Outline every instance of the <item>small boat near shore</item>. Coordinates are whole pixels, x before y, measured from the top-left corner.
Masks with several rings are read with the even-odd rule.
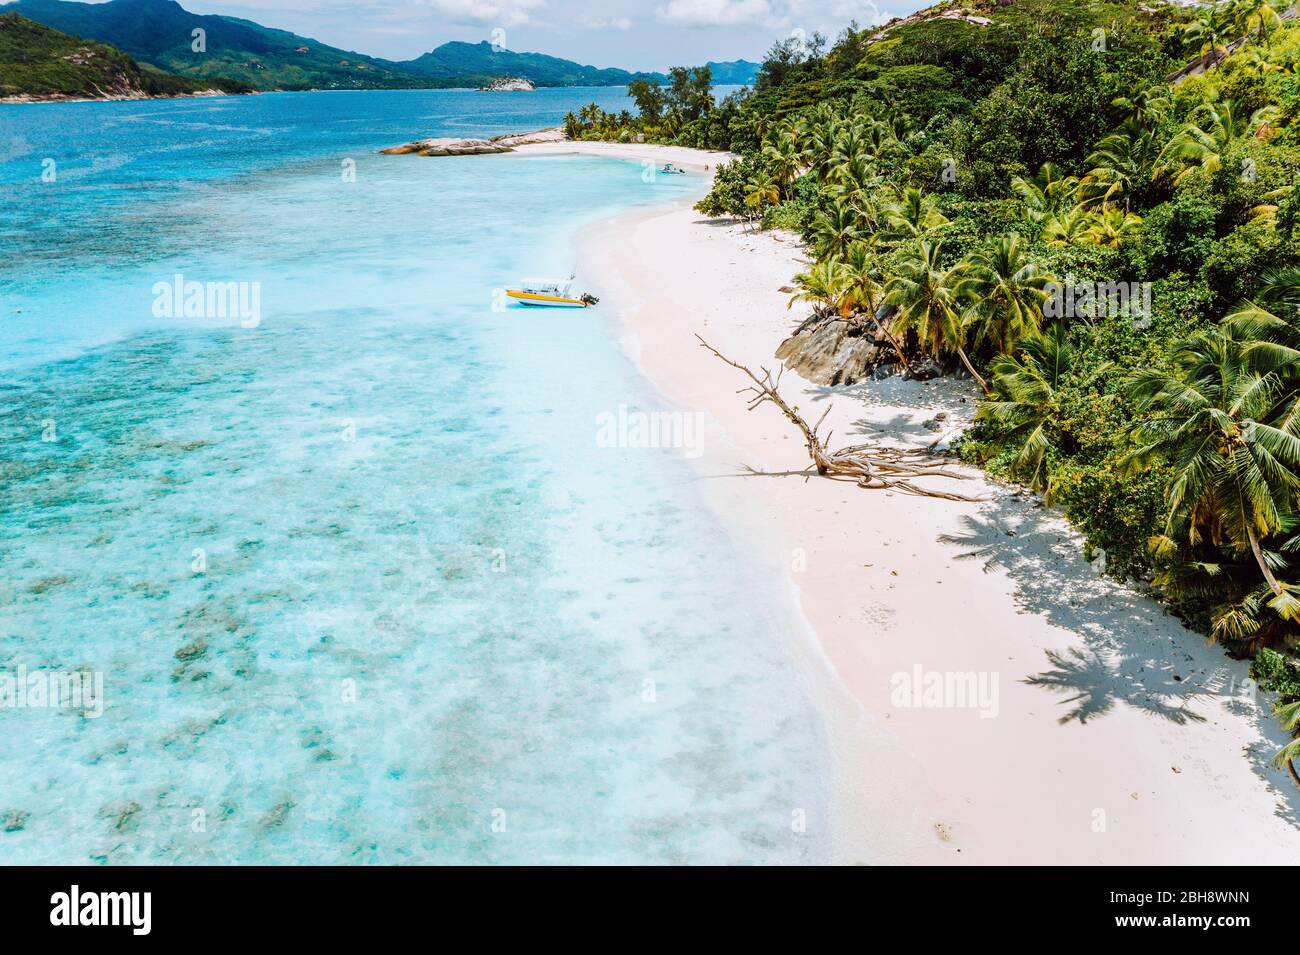
[[[573,289],[574,276],[567,279],[557,279],[529,278],[523,280],[520,288],[506,288],[507,296],[526,306],[584,308],[598,304],[598,299],[589,293],[575,293]]]

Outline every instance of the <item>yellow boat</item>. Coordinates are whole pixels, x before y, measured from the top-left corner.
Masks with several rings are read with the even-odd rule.
[[[530,306],[584,308],[597,304],[598,299],[588,293],[576,294],[572,291],[573,279],[572,275],[568,280],[546,279],[524,279],[520,288],[506,288],[507,296],[524,305]]]

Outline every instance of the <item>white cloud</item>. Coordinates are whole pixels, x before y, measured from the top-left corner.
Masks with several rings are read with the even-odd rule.
[[[610,29],[626,31],[632,27],[632,21],[627,17],[592,17],[585,15],[580,15],[577,22],[585,28],[597,30],[604,29]]]
[[[420,0],[421,5],[427,6],[454,23],[482,24],[500,27],[509,27],[529,22],[533,11],[545,6],[547,0]]]
[[[802,28],[807,32],[817,29],[832,36],[853,20],[860,26],[881,25],[893,19],[893,15],[884,11],[874,0],[779,0],[782,17],[774,16],[770,22],[776,25]]]
[[[890,14],[884,13],[874,0],[837,0],[830,5],[829,14],[834,20],[843,21],[855,20],[861,25],[880,25],[887,22],[894,17]]]
[[[655,13],[663,22],[684,26],[734,26],[760,23],[768,20],[771,10],[768,0],[670,0],[667,4],[658,8]]]

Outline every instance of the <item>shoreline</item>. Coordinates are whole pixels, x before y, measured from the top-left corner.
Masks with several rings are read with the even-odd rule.
[[[73,97],[54,94],[47,95],[19,94],[10,96],[0,97],[0,105],[31,105],[57,103],[135,102],[140,101],[256,95],[259,91],[252,91],[245,93],[233,93],[213,88],[194,92],[156,95],[145,94],[137,95],[116,95],[96,97]]]
[[[776,474],[808,466],[801,440],[773,407],[746,412],[742,377],[698,346],[696,332],[737,362],[778,369],[774,349],[808,309],[787,309],[783,287],[804,265],[795,237],[749,232],[746,226],[706,221],[684,202],[624,213],[588,227],[574,242],[582,274],[600,282],[610,330],[668,406],[708,414],[723,434],[697,461],[704,496],[805,620],[805,669],[812,674],[836,759],[834,862],[996,864],[1285,863],[1300,853],[1300,797],[1269,760],[1286,736],[1270,715],[1269,699],[1248,696],[1245,662],[1234,661],[1165,612],[1161,605],[1095,573],[1083,559],[1081,535],[1025,491],[988,482],[975,470],[959,490],[991,496],[978,506],[867,489],[817,478],[738,475],[743,464]],[[868,442],[927,444],[938,436],[923,423],[946,410],[950,427],[974,417],[975,386],[952,378],[922,383],[892,379],[827,389],[786,373],[781,393],[814,420],[830,401],[834,445]],[[971,676],[995,687],[993,707],[922,705],[899,705],[899,684],[934,674]],[[635,159],[678,147],[588,148],[608,144],[564,143],[547,150]],[[694,168],[720,161],[697,154]]]
[[[526,142],[514,147],[514,152],[526,156],[585,155],[659,164],[668,162],[695,173],[714,173],[719,164],[735,158],[730,152],[702,150],[689,147],[669,146],[657,144],[619,143],[564,139],[552,142]],[[496,137],[501,138],[521,138],[534,135],[526,132],[515,137]]]

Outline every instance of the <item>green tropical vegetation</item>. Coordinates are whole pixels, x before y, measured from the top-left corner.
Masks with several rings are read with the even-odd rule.
[[[639,77],[628,83],[628,95],[638,108],[637,116],[626,110],[616,113],[606,111],[594,103],[566,115],[563,124],[568,138],[625,142],[640,141],[676,141],[687,128],[708,123],[718,110],[713,94],[714,82],[711,65],[693,68],[673,67],[665,84],[654,78]],[[724,109],[741,95],[724,100]]]
[[[419,77],[357,53],[340,50],[288,32],[266,28],[245,19],[191,13],[172,0],[111,0],[105,3],[83,3],[60,0],[16,0],[8,9],[59,31],[118,47],[136,60],[162,70],[203,80],[216,76],[230,77],[259,89],[372,88],[450,85]],[[195,50],[195,29],[204,31],[201,49]]]
[[[1282,724],[1300,733],[1300,196],[1300,20],[1279,0],[1231,0],[1200,8],[1079,0],[946,2],[885,27],[849,27],[837,39],[779,43],[769,52],[752,89],[670,122],[637,98],[641,116],[609,122],[597,135],[616,138],[633,129],[651,139],[733,151],[698,210],[799,232],[816,261],[794,280],[795,297],[826,313],[876,325],[887,354],[905,362],[930,357],[978,382],[985,396],[958,452],[996,476],[1040,491],[1080,528],[1111,574],[1159,594],[1175,613],[1251,664],[1257,684],[1278,694]],[[1300,758],[1299,741],[1278,755],[1284,766]]]
[[[219,77],[202,81],[178,76],[141,66],[123,52],[109,45],[87,41],[49,28],[14,13],[0,13],[0,96],[100,98],[106,96],[139,95],[155,96],[178,95],[213,88],[235,93],[251,91],[245,84]]]

